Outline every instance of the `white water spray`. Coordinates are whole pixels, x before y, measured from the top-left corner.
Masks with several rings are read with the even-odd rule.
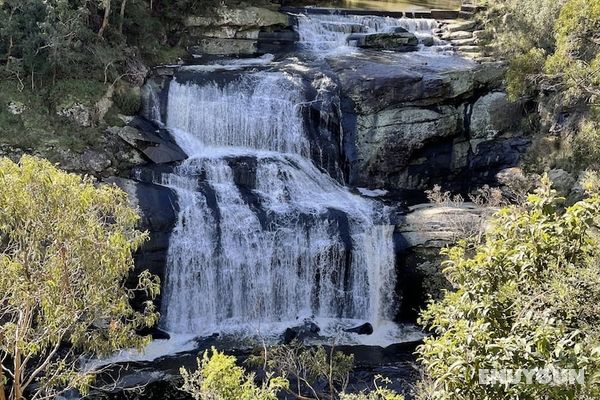
[[[275,72],[247,72],[229,83],[206,82],[202,84],[171,82],[168,99],[167,126],[190,157],[171,174],[165,174],[161,183],[174,189],[178,194],[180,209],[178,221],[171,238],[163,304],[162,324],[168,331],[184,334],[208,334],[218,331],[248,331],[260,326],[289,326],[306,317],[368,321],[377,326],[390,318],[394,301],[395,269],[392,227],[383,223],[383,209],[378,203],[353,194],[315,166],[308,157],[309,147],[300,107],[303,100],[302,86],[287,74]]]

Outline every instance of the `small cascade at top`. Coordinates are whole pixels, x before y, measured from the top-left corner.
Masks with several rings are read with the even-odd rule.
[[[414,18],[399,18],[375,16],[325,14],[297,15],[297,29],[300,36],[300,44],[305,48],[315,53],[331,51],[337,49],[342,49],[348,46],[348,37],[353,34],[393,33],[398,27],[412,33],[419,39],[432,38],[437,45],[442,43],[432,32],[438,28],[438,23],[434,19]]]

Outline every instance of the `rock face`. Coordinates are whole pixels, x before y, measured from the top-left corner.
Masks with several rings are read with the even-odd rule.
[[[148,158],[153,164],[161,164],[174,162],[183,160],[187,158],[185,153],[172,139],[168,131],[154,128],[154,125],[144,120],[136,118],[129,125],[122,127],[113,127],[108,129],[113,133],[117,135],[124,141],[134,148],[138,150]]]
[[[252,55],[284,48],[297,40],[297,35],[290,29],[285,29],[290,26],[289,17],[285,14],[263,7],[253,7],[233,8],[219,5],[210,15],[196,16],[192,15],[186,18],[185,23],[186,32],[183,44],[188,46],[191,53],[196,56],[213,55]]]
[[[179,209],[176,194],[170,189],[165,187],[123,178],[113,177],[105,180],[105,183],[117,185],[127,193],[133,206],[138,208],[142,217],[139,229],[149,231],[149,240],[145,242],[135,255],[135,271],[131,275],[129,285],[134,287],[136,277],[143,271],[147,270],[156,275],[164,282],[165,274],[165,269],[171,232],[176,223]],[[136,298],[134,302],[137,306],[146,299],[142,298]],[[156,302],[160,308],[160,297]]]
[[[410,54],[366,53],[327,60],[338,77],[344,101],[342,105],[345,136],[345,154],[348,159],[348,180],[355,186],[392,190],[422,190],[442,182],[451,189],[461,191],[472,185],[493,182],[495,173],[516,164],[529,142],[522,129],[525,106],[522,102],[510,103],[506,94],[500,90],[504,68],[500,63],[479,63],[460,57],[432,57],[420,52]]]
[[[473,104],[470,125],[470,133],[472,138],[479,139],[490,139],[507,132],[514,128],[518,129],[520,121],[514,117],[522,114],[523,105],[519,102],[510,102],[506,93],[501,91],[490,93],[481,97]]]
[[[398,284],[398,291],[402,296],[398,319],[413,321],[429,297],[440,298],[442,290],[452,288],[441,271],[441,249],[478,230],[486,228],[486,222],[495,209],[478,207],[470,203],[456,204],[443,206],[427,203],[410,207],[409,211],[396,226],[395,235],[397,254],[397,274],[402,277]]]

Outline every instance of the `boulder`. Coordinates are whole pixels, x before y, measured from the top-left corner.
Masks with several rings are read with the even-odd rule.
[[[440,250],[471,233],[472,229],[477,228],[485,229],[487,218],[493,213],[494,209],[478,207],[471,203],[458,203],[442,206],[429,203],[412,206],[402,220],[398,223],[394,234],[397,251],[397,274],[404,278],[398,282],[401,299],[399,314],[401,320],[413,321],[429,299],[438,299],[442,297],[445,290],[451,290],[452,286],[443,274],[441,264],[444,258],[440,254]]]
[[[509,102],[508,95],[504,92],[493,92],[479,98],[473,106],[470,124],[470,136],[473,138],[483,139],[485,138],[490,139],[508,131],[519,127],[520,121],[520,117],[523,113],[521,102]]]
[[[71,120],[82,126],[87,127],[92,126],[92,111],[90,107],[88,107],[81,103],[74,103],[67,106],[61,106],[57,107],[56,113],[57,115]]]
[[[411,207],[401,223],[397,225],[396,231],[402,235],[405,248],[423,247],[440,249],[451,243],[456,241],[477,230],[485,229],[485,221],[494,210],[489,208],[479,207],[472,203],[465,202],[445,205],[438,205],[430,203],[416,205]]]
[[[442,106],[435,108],[420,108],[412,107],[386,110],[365,116],[358,116],[357,125],[356,142],[359,168],[369,174],[384,175],[407,166],[415,152],[424,147],[427,142],[439,138],[454,136],[460,131],[462,123],[462,114],[457,108],[450,106]]]
[[[261,38],[263,32],[273,32],[290,26],[289,16],[263,7],[242,7],[234,8],[220,5],[215,11],[206,16],[188,16],[184,22],[187,29],[183,42],[188,45],[188,50],[192,56],[199,56],[203,54],[214,55],[252,55],[262,52],[277,51],[288,48],[289,42],[289,34],[284,43],[280,42],[274,43],[272,38]],[[280,37],[279,41],[285,41]]]
[[[476,26],[476,21],[470,20],[466,20],[468,21],[459,21],[449,24],[445,27],[446,30],[450,32],[465,31],[469,31],[473,30]]]
[[[246,27],[285,26],[289,24],[289,18],[287,15],[261,7],[254,7],[234,8],[222,6],[208,16],[196,16],[190,15],[184,21],[185,27],[209,27],[222,26]]]
[[[402,52],[417,51],[419,42],[415,35],[412,33],[404,31],[398,31],[400,32],[385,33],[359,34],[351,35],[348,39],[349,42],[354,42],[357,47],[381,50],[389,50]]]
[[[253,55],[257,53],[257,40],[240,39],[204,38],[204,39],[199,40],[198,44],[188,48],[188,52],[193,56],[200,56],[204,54],[213,55]]]
[[[179,146],[172,140],[166,140],[158,134],[153,132],[141,130],[133,126],[126,126],[122,127],[114,127],[108,128],[109,132],[116,135],[131,146],[139,151],[143,154],[151,161],[156,164],[169,163],[183,160],[188,157]]]
[[[409,54],[398,52],[372,53],[366,54],[329,58],[327,62],[339,78],[343,94],[349,97],[355,104],[355,111],[360,114],[367,114],[398,105],[434,105],[472,92],[476,86],[474,71],[479,68],[478,64],[460,57],[430,57],[419,52]]]
[[[77,152],[67,149],[60,149],[56,151],[56,158],[64,170],[72,172],[93,174],[96,175],[101,173],[111,166],[112,162],[108,154],[100,150],[88,148],[81,152]]]
[[[568,196],[575,185],[577,181],[571,174],[566,171],[562,169],[553,169],[548,172],[548,176],[552,183],[552,187],[557,191],[559,195],[564,197]]]
[[[8,112],[14,115],[19,115],[26,111],[27,109],[26,105],[24,103],[17,101],[11,101],[10,103],[9,101],[7,108]]]
[[[522,131],[519,121],[523,111],[521,103],[513,104],[506,102],[506,95],[496,89],[502,84],[506,65],[500,62],[477,63],[459,56],[441,57],[428,57],[425,53],[364,52],[351,55],[326,59],[339,80],[345,136],[345,152],[349,161],[349,182],[356,186],[392,190],[423,190],[443,181],[454,191],[466,190],[474,182],[481,184],[494,182],[494,174],[504,168],[514,166],[529,142],[521,137]],[[475,136],[468,135],[473,115]]]
[[[344,332],[353,333],[355,333],[359,335],[371,335],[374,331],[373,326],[369,323],[365,323],[354,328],[344,329]]]
[[[473,37],[473,33],[468,31],[456,31],[454,32],[450,32],[446,34],[442,35],[442,39],[447,40],[454,40],[469,39]]]
[[[294,327],[287,328],[284,332],[282,336],[282,340],[284,344],[289,344],[295,340],[302,342],[306,339],[319,337],[320,328],[313,322],[309,320],[305,320],[303,324],[298,326]]]

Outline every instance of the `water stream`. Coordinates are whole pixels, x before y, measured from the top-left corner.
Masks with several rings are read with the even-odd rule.
[[[406,331],[391,322],[397,305],[394,290],[396,282],[393,227],[389,221],[387,207],[344,186],[339,176],[330,173],[315,155],[325,152],[314,139],[307,113],[314,107],[316,89],[318,102],[335,108],[335,104],[318,99],[320,91],[330,93],[334,84],[325,75],[306,86],[306,77],[267,55],[258,59],[223,61],[210,65],[184,67],[169,83],[165,110],[160,110],[156,93],[149,97],[145,107],[150,118],[166,117],[162,122],[189,158],[169,173],[163,173],[156,183],[172,188],[177,194],[180,209],[177,223],[170,239],[166,276],[163,292],[161,327],[173,334],[187,336],[201,336],[219,332],[274,335],[307,319],[317,322],[325,335],[337,335],[341,329],[369,321],[376,331],[367,341],[380,344],[415,339],[419,335],[414,331]],[[398,26],[421,35],[431,35],[436,21],[355,16],[300,16],[297,28],[302,41],[296,60],[304,54],[347,48],[346,39],[352,33],[388,32]],[[328,132],[334,144],[342,127],[337,127],[335,132]],[[347,335],[348,342],[364,342],[364,338]],[[328,128],[330,121],[318,129]]]

